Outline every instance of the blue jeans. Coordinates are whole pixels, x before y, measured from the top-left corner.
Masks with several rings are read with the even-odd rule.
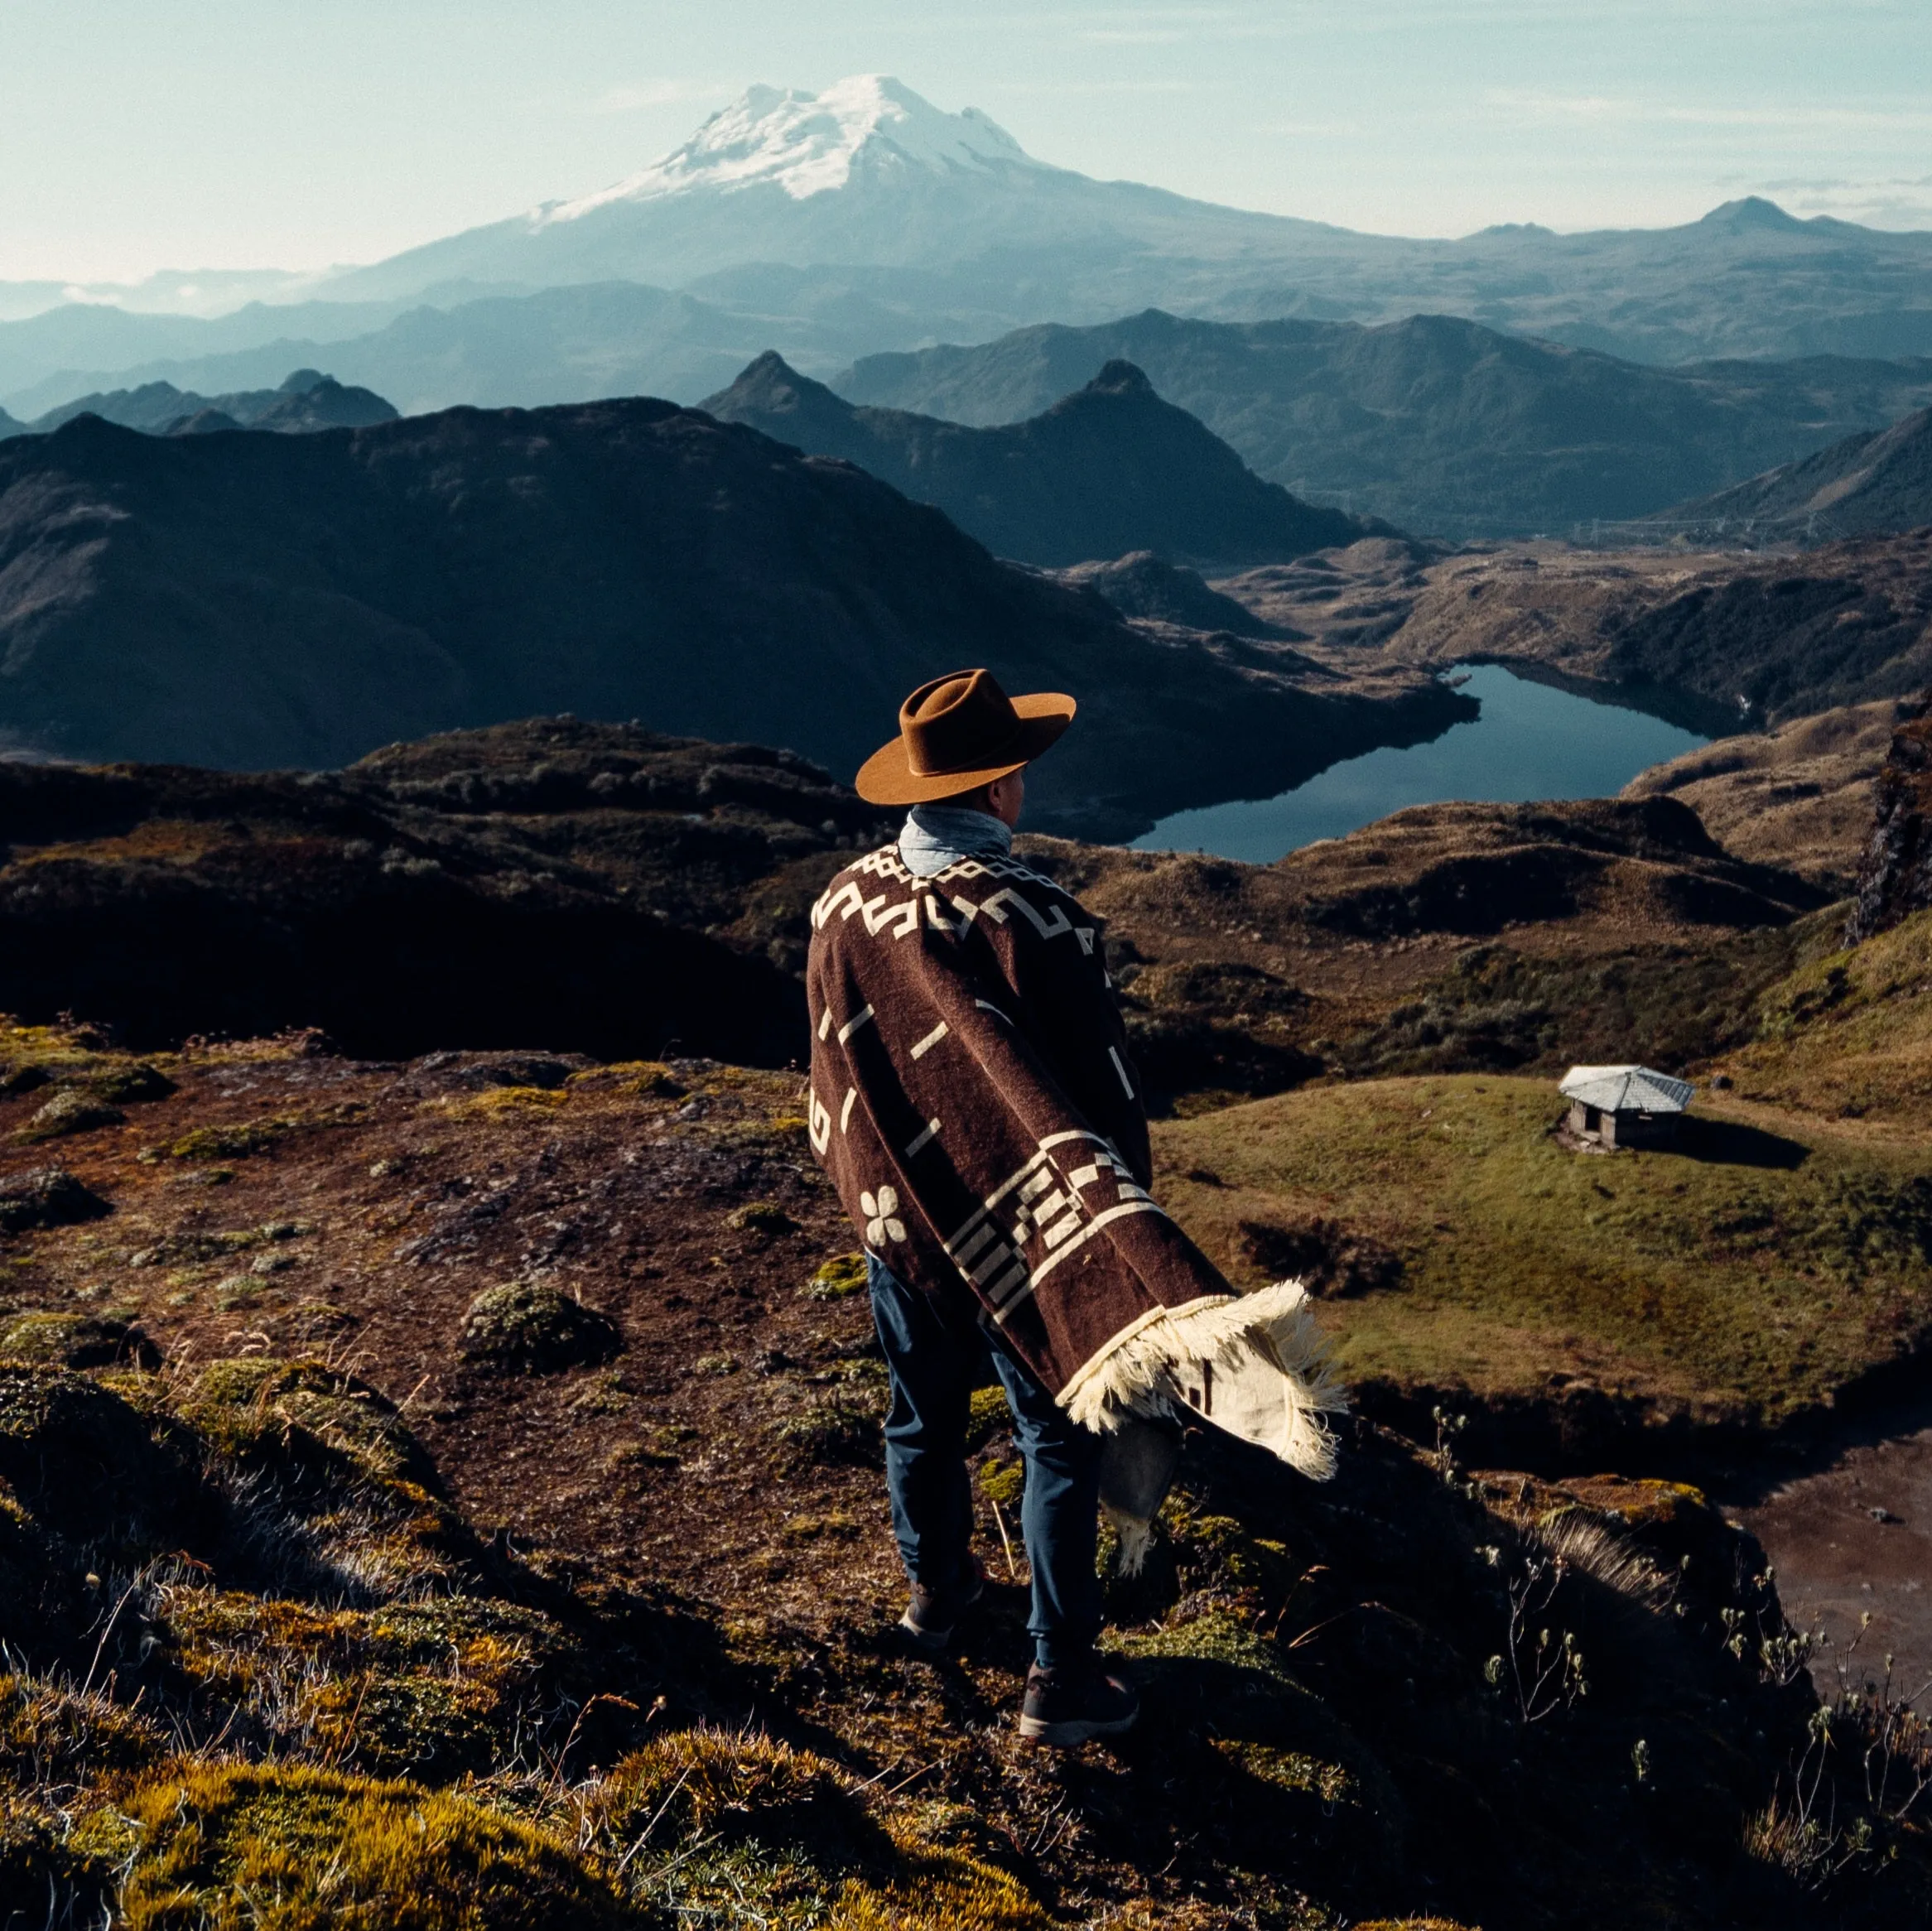
[[[1033,1577],[1029,1630],[1043,1668],[1077,1664],[1090,1653],[1101,1626],[1101,1592],[1096,1570],[1100,1437],[1071,1420],[1036,1379],[995,1342],[971,1314],[905,1285],[869,1254],[868,1276],[875,1326],[890,1370],[892,1400],[884,1429],[888,1481],[895,1535],[908,1575],[925,1587],[949,1593],[966,1587],[971,1574],[973,1508],[964,1454],[971,1395],[990,1362],[1007,1396],[1026,1470],[1021,1526]]]

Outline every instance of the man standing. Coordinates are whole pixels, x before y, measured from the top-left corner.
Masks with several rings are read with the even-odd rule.
[[[1029,764],[1065,731],[1076,705],[1058,693],[1009,698],[984,669],[923,685],[901,706],[899,734],[866,763],[856,787],[870,802],[912,807],[900,838],[842,870],[815,905],[807,985],[813,1038],[808,1114],[812,1144],[865,1241],[875,1321],[892,1380],[885,1445],[894,1527],[912,1587],[902,1626],[915,1646],[938,1654],[980,1593],[964,1448],[970,1395],[990,1358],[1010,1404],[1026,1469],[1023,1528],[1033,1579],[1029,1629],[1036,1647],[1019,1726],[1024,1737],[1062,1747],[1128,1730],[1139,1713],[1135,1692],[1096,1659],[1101,1606],[1095,1564],[1102,1437],[1129,1416],[1185,1405],[1319,1476],[1333,1462],[1324,1418],[1340,1401],[1313,1369],[1315,1342],[1294,1283],[1240,1298],[1152,1200],[1147,1122],[1095,920],[1069,894],[1010,855]]]

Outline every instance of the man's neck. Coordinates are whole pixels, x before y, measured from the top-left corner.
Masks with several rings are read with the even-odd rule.
[[[976,807],[952,805],[923,805],[912,807],[899,840],[901,858],[918,875],[929,875],[966,856],[992,855],[1003,855],[1010,850],[1013,832],[998,816]]]

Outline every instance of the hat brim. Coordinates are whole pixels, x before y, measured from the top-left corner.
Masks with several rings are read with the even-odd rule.
[[[982,768],[923,775],[912,772],[903,738],[897,736],[865,761],[855,779],[855,789],[870,803],[895,806],[932,802],[973,790],[1023,768],[1051,746],[1071,723],[1077,708],[1075,699],[1062,693],[1024,694],[1010,700],[1021,724],[1004,760]]]

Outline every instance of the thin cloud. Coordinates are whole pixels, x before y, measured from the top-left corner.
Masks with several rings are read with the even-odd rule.
[[[589,112],[599,115],[620,114],[654,108],[713,99],[731,90],[714,81],[686,79],[666,78],[609,88],[590,105]]]
[[[1566,95],[1529,90],[1491,89],[1485,91],[1482,102],[1488,108],[1550,118],[1688,126],[1843,128],[1913,131],[1932,128],[1932,111],[1871,107],[1839,108],[1780,103],[1737,107],[1650,104],[1613,97]]]

